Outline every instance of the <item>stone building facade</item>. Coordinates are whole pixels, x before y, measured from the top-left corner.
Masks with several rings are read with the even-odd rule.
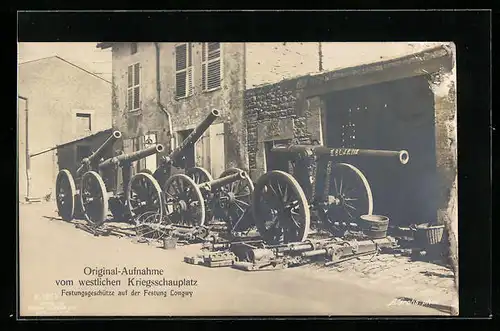
[[[222,114],[196,144],[194,150],[186,152],[190,166],[200,166],[209,170],[216,179],[227,167],[247,168],[246,133],[243,113],[244,75],[244,43],[99,43],[100,48],[112,47],[113,95],[113,127],[122,132],[125,153],[148,147],[146,143],[162,143],[166,148],[167,153],[180,144],[194,128],[206,118],[212,109],[218,109]],[[153,170],[157,167],[159,158],[154,154],[138,163],[138,167]]]
[[[410,152],[410,163],[404,167],[386,160],[372,159],[352,161],[369,179],[376,197],[375,212],[391,214],[396,223],[404,224],[438,220],[456,213],[456,154],[456,124],[454,48],[445,43],[101,43],[98,47],[113,47],[113,126],[125,134],[125,150],[134,150],[141,146],[140,139],[151,134],[169,150],[178,143],[215,107],[223,113],[197,144],[192,154],[192,164],[208,168],[215,178],[225,169],[236,166],[249,171],[253,181],[271,168],[268,148],[277,142],[296,141],[306,143],[315,141],[327,146],[398,150],[405,149]],[[146,162],[139,167],[156,167],[157,161]],[[399,204],[399,210],[390,209]]]

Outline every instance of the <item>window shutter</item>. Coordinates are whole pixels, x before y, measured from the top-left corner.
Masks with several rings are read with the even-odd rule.
[[[204,43],[202,49],[202,57],[203,61],[202,66],[202,86],[203,90],[212,90],[220,87],[221,83],[221,50],[220,43]]]
[[[220,86],[220,59],[218,60],[213,62],[209,62],[208,64],[207,75],[208,75],[207,82],[207,86],[208,90],[216,88]]]
[[[212,60],[220,57],[220,43],[208,43],[208,60]]]
[[[134,85],[139,85],[140,83],[140,67],[139,63],[136,63],[134,66]]]
[[[185,69],[187,66],[186,60],[187,58],[187,46],[188,45],[184,44],[176,47],[176,71],[179,71]]]
[[[136,86],[134,89],[133,93],[134,97],[134,109],[139,109],[140,107],[140,86]]]
[[[190,47],[191,47],[191,43],[186,43],[175,47],[177,48],[175,49],[176,69],[176,97],[185,97],[191,94],[193,90],[193,76],[192,59]]]
[[[191,95],[193,92],[193,67],[189,67],[187,70],[187,84],[188,86],[187,91],[187,95]]]
[[[176,96],[179,97],[184,97],[186,94],[186,71],[183,71],[176,74]]]
[[[128,66],[128,74],[127,72],[128,78],[128,87],[132,87],[133,85],[133,75],[132,66]]]
[[[133,88],[132,90],[131,88],[127,90],[127,97],[128,101],[127,104],[127,108],[130,110],[134,109],[133,104]]]
[[[202,43],[202,89],[205,90],[207,89],[206,82],[206,64],[207,66],[206,59],[206,47],[207,43]]]

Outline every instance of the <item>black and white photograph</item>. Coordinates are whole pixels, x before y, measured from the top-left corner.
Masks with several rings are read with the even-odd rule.
[[[145,42],[102,41],[88,42],[18,42],[18,145],[19,263],[20,316],[400,316],[458,316],[458,263],[457,84],[455,44],[451,41],[343,42]]]

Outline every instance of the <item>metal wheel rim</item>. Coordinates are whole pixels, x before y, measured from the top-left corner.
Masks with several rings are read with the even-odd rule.
[[[155,212],[161,220],[163,213],[163,199],[164,201],[163,193],[159,184],[153,176],[147,173],[138,173],[132,177],[128,184],[127,189],[127,205],[128,205],[130,214],[134,217],[147,212]],[[132,195],[134,191],[134,183],[141,183],[148,184],[150,190],[148,193],[148,198],[156,198],[156,203],[152,203],[157,207],[155,209],[151,208],[152,209],[141,210],[139,214],[137,208],[134,208],[135,203],[133,199]],[[148,202],[151,200],[147,200]]]
[[[70,221],[74,218],[76,198],[76,186],[73,177],[69,171],[63,168],[58,174],[56,180],[56,202],[58,210],[59,215],[62,219],[66,221]],[[63,181],[64,185],[61,183]]]
[[[273,241],[273,243],[286,243],[294,241],[305,241],[308,235],[310,227],[310,214],[309,205],[302,189],[296,179],[291,175],[285,172],[276,170],[266,173],[260,177],[255,185],[252,207],[255,222],[260,234],[264,240]],[[290,222],[294,222],[297,229],[298,234],[285,237],[280,237],[279,242],[277,241],[275,236],[271,237],[274,234],[268,232],[273,228],[266,228],[266,219],[270,214],[264,215],[266,206],[277,198],[279,201],[281,192],[285,196],[291,193],[292,200],[298,208],[299,212],[297,215],[302,216],[302,224],[297,223],[294,219],[290,219],[286,224],[290,226]],[[269,184],[273,178],[276,181],[280,181],[286,186],[282,188],[279,194],[280,187],[273,192],[269,191],[269,194],[265,194],[264,188]],[[285,222],[284,213],[278,212],[276,217],[271,220],[273,226],[279,225],[281,221]],[[275,195],[275,199],[267,199],[268,197],[272,198]]]
[[[212,175],[210,173],[207,169],[200,167],[195,167],[187,169],[185,174],[191,178],[197,184],[203,183],[205,182],[212,181],[213,179]]]
[[[170,177],[165,183],[163,191],[165,195],[165,209],[166,215],[173,224],[186,224],[186,220],[189,226],[202,226],[205,222],[205,203],[204,198],[197,184],[189,177],[183,174],[177,174]],[[198,211],[195,215],[194,219],[190,221],[184,219],[183,213],[176,213],[173,205],[181,200],[184,201],[183,197],[190,203],[196,202],[199,206],[193,207],[189,204],[189,206]]]
[[[216,196],[219,198],[223,191],[232,191],[235,195],[235,199],[230,207],[235,207],[234,210],[238,209],[240,213],[239,217],[236,213],[232,212],[228,209],[225,215],[225,219],[229,224],[231,232],[240,230],[238,227],[240,223],[251,209],[254,189],[254,185],[252,181],[249,176],[244,180],[244,185],[241,185],[241,181],[224,185],[219,191]],[[219,178],[222,178],[233,174],[242,172],[241,168],[229,168],[222,173]],[[248,195],[241,196],[242,190],[248,187]],[[252,224],[247,224],[247,228],[254,226],[256,225],[253,221]],[[221,209],[221,207],[214,206],[216,202],[214,198],[214,204],[213,209],[217,208]],[[232,216],[236,216],[236,221],[232,220]],[[241,199],[241,198],[249,197],[246,199]]]
[[[96,225],[100,225],[106,221],[108,210],[108,200],[107,191],[104,182],[101,177],[97,172],[93,171],[89,171],[82,176],[80,190],[80,199],[82,207],[83,213],[85,216],[86,220]],[[87,188],[85,184],[88,183],[88,180],[93,181],[96,186],[95,189],[95,193],[99,195],[92,198],[96,199],[94,205],[97,205],[96,208],[87,208],[90,203],[86,203],[86,194]]]

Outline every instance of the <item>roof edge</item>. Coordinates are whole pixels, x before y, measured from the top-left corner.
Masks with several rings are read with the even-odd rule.
[[[27,61],[18,63],[19,66],[39,61],[51,59],[57,59],[66,63],[76,68],[85,72],[90,75],[103,81],[109,84],[112,84],[112,82],[99,75],[96,74],[83,67],[63,58],[58,55],[54,55],[50,56],[37,59]]]
[[[70,141],[65,142],[57,145],[56,147],[58,148],[63,147],[69,145],[73,143],[77,143],[84,140],[95,137],[102,134],[107,133],[111,133],[113,130],[113,128],[108,128],[93,133],[89,135],[81,137],[79,137]]]

